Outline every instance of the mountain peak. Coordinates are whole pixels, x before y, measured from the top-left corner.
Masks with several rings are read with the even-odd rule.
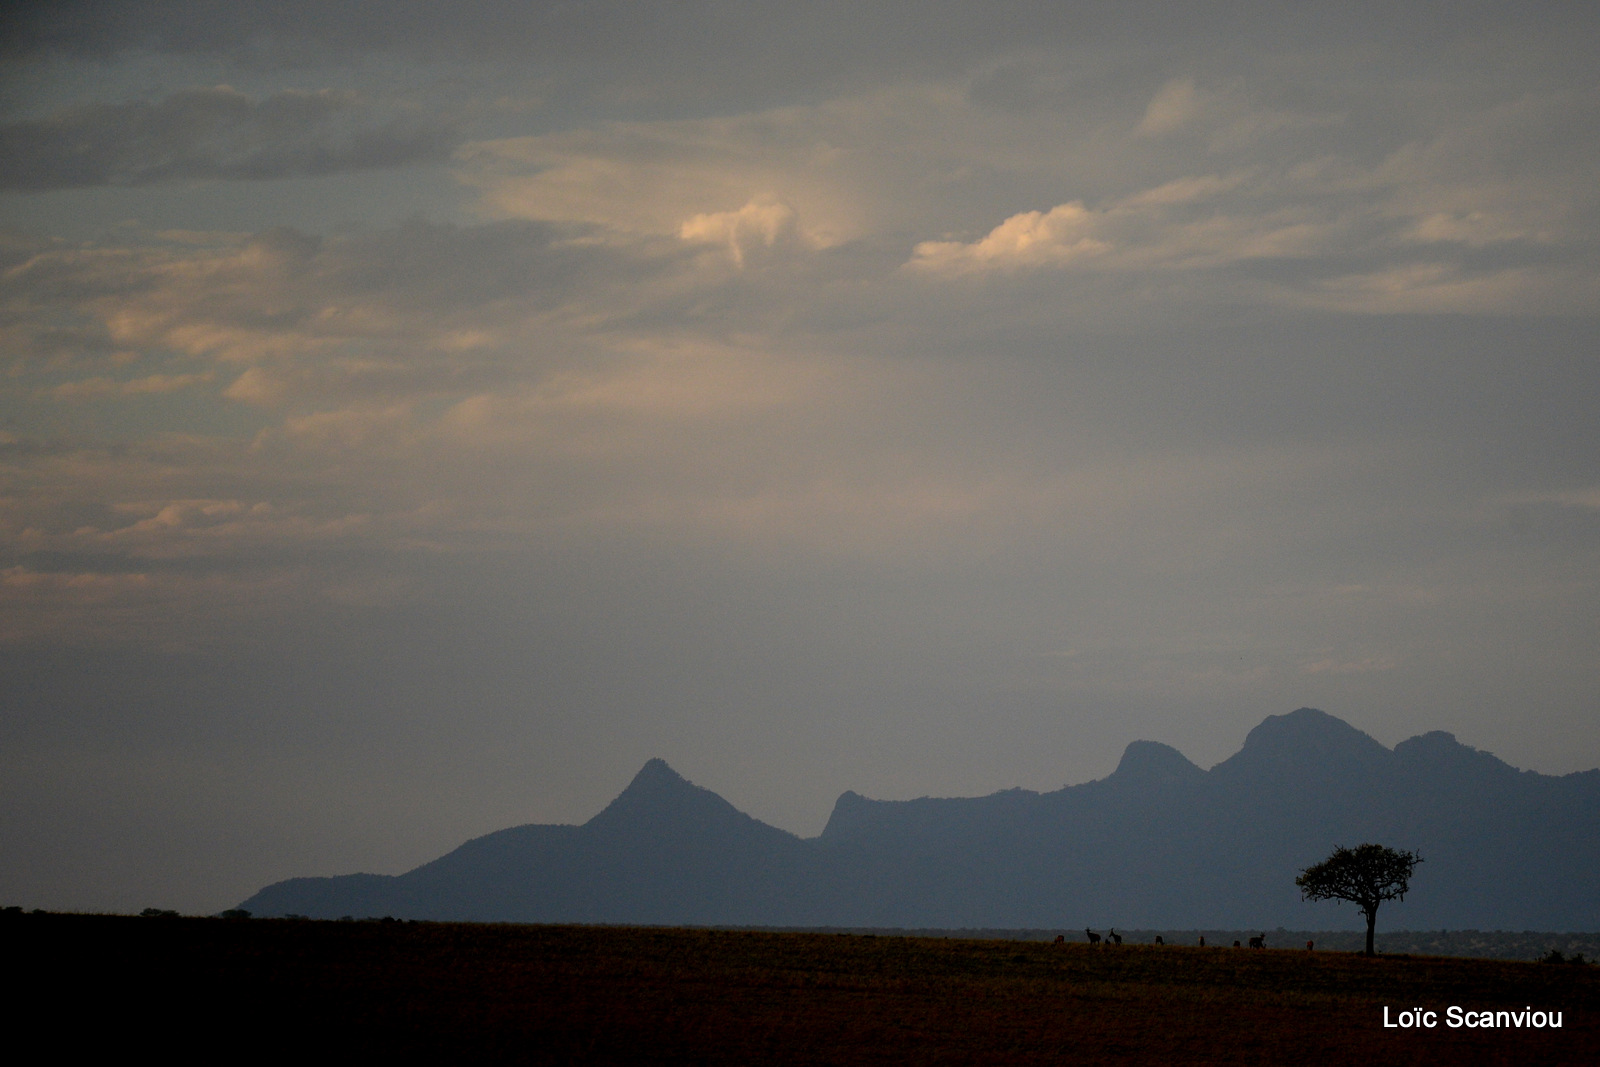
[[[584,825],[600,832],[642,835],[660,841],[675,834],[700,832],[715,825],[741,833],[753,832],[789,838],[794,835],[768,826],[741,812],[719,795],[682,777],[659,757],[648,760],[627,787],[609,805]]]
[[[1460,743],[1452,733],[1436,730],[1410,738],[1395,745],[1394,754],[1404,764],[1419,768],[1425,767],[1436,773],[1448,773],[1455,776],[1493,774],[1517,774],[1516,769],[1489,753]]]
[[[1130,743],[1126,748],[1119,764],[1110,780],[1144,786],[1161,783],[1197,780],[1206,773],[1173,747],[1157,742],[1140,740]]]
[[[600,826],[644,818],[649,819],[670,812],[682,811],[686,806],[703,805],[708,797],[720,804],[727,804],[710,791],[696,786],[674,771],[662,758],[652,758],[647,761],[625,789],[590,821]]]
[[[821,839],[831,842],[847,838],[859,833],[872,822],[872,810],[878,807],[878,803],[852,790],[847,790],[838,797],[830,817],[821,834]]]
[[[637,790],[653,790],[681,785],[690,786],[692,785],[668,765],[664,759],[657,757],[648,760],[630,783],[625,792]]]
[[[1300,770],[1315,768],[1329,770],[1376,769],[1393,757],[1391,751],[1368,735],[1340,719],[1314,708],[1303,707],[1287,714],[1269,716],[1249,733],[1240,751],[1214,768],[1228,773],[1244,769],[1259,770],[1270,766]]]

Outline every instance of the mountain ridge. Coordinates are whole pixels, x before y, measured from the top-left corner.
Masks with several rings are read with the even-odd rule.
[[[405,874],[290,879],[266,887],[239,906],[258,914],[357,915],[522,921],[933,927],[1137,926],[1305,926],[1353,919],[1353,910],[1300,902],[1292,877],[1336,846],[1370,840],[1421,851],[1425,860],[1405,908],[1408,923],[1459,928],[1600,929],[1600,802],[1600,769],[1560,777],[1519,770],[1441,730],[1419,735],[1390,748],[1332,715],[1305,707],[1262,720],[1235,754],[1206,771],[1159,741],[1131,741],[1110,776],[1044,793],[1012,788],[980,797],[877,801],[849,789],[840,795],[821,834],[806,839],[761,822],[653,757],[606,807],[580,826],[528,824],[483,835]]]

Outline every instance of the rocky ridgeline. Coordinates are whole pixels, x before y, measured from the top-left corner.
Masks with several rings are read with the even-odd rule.
[[[1385,952],[1493,952],[1528,959],[1537,945],[1449,939],[1394,941],[1390,930],[1600,930],[1600,769],[1557,777],[1520,771],[1439,731],[1388,748],[1346,723],[1310,708],[1264,720],[1234,756],[1205,771],[1165,744],[1135,740],[1110,777],[1043,794],[1014,788],[984,797],[884,801],[844,792],[821,836],[807,840],[757,821],[653,759],[606,809],[582,825],[526,825],[488,834],[406,874],[292,879],[267,887],[238,906],[258,915],[354,916],[557,923],[956,929],[1095,928],[1190,931],[1213,927],[1226,945],[1269,930],[1352,924],[1352,908],[1302,900],[1295,876],[1335,847],[1372,842],[1419,853],[1423,860],[1404,899],[1386,904],[1377,921]]]

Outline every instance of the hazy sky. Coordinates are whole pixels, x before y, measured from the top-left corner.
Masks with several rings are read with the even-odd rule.
[[[284,876],[409,869],[471,836],[519,823],[586,820],[653,755],[771,824],[814,835],[845,788],[885,799],[1053,788],[1107,775],[1129,740],[1163,740],[1210,767],[1265,716],[1316,705],[1390,744],[1434,728],[1544,774],[1600,766],[1600,33],[1592,4],[762,3],[144,3],[8,4],[0,40],[0,903],[54,908],[219,910]]]

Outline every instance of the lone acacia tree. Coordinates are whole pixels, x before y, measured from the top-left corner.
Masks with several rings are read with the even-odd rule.
[[[1295,883],[1302,890],[1302,899],[1313,901],[1328,899],[1352,902],[1358,906],[1367,922],[1365,955],[1374,956],[1374,936],[1376,915],[1382,900],[1402,899],[1409,888],[1409,880],[1421,858],[1415,853],[1367,843],[1350,850],[1339,845],[1325,861],[1302,870]]]

